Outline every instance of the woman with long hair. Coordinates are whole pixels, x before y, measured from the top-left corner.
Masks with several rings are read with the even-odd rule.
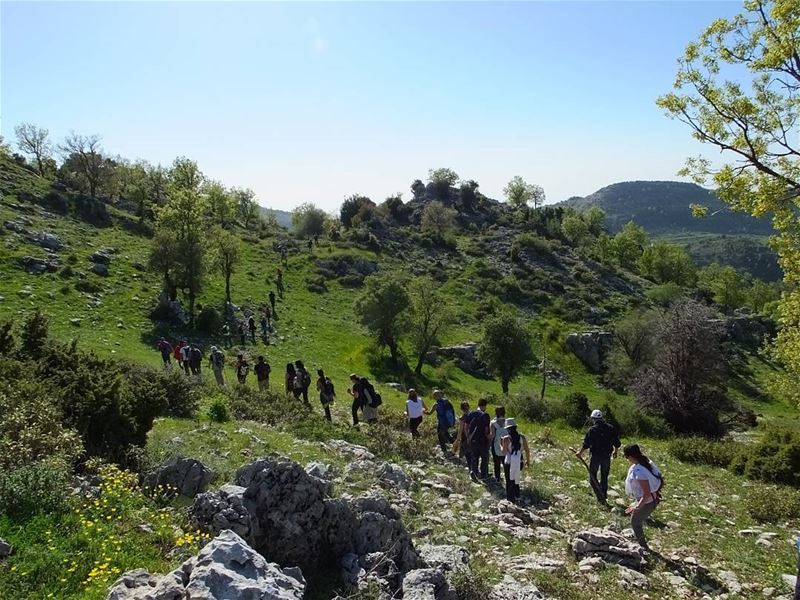
[[[334,402],[335,398],[335,390],[332,381],[325,376],[323,369],[319,368],[317,371],[318,378],[316,383],[316,387],[320,395],[320,401],[324,409],[326,419],[331,423],[332,419],[330,409],[330,404]]]
[[[295,388],[295,380],[297,376],[294,365],[292,362],[286,364],[285,383],[286,394],[293,393],[296,399],[299,397],[299,392]]]
[[[504,471],[506,482],[507,501],[515,502],[519,499],[521,492],[520,486],[521,478],[521,472],[525,464],[531,463],[529,448],[526,437],[518,432],[515,418],[506,418],[504,423],[506,435],[501,440],[501,448],[504,455]],[[525,455],[525,459],[523,462],[523,450]]]
[[[626,493],[637,501],[625,510],[631,517],[631,527],[637,541],[644,550],[649,549],[644,533],[643,526],[645,521],[650,517],[657,507],[660,501],[660,493],[663,483],[663,477],[661,472],[658,468],[641,450],[637,444],[630,444],[623,447],[623,454],[630,464],[625,483]]]
[[[406,410],[410,431],[413,438],[416,438],[420,436],[418,429],[423,419],[423,414],[427,409],[425,404],[414,389],[409,389],[406,405]]]

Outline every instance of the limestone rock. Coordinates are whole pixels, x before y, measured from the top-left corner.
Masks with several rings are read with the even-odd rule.
[[[587,368],[593,373],[598,373],[602,372],[603,362],[606,356],[613,346],[613,336],[610,332],[594,331],[589,332],[571,333],[566,337],[566,345],[571,352],[576,355]]]
[[[377,469],[376,474],[381,483],[386,484],[401,490],[408,491],[411,487],[412,481],[405,472],[399,465],[393,463],[383,462]]]
[[[53,272],[57,270],[59,266],[58,261],[54,258],[46,258],[46,259],[30,256],[24,256],[19,259],[19,262],[26,271],[30,274],[39,274],[47,272]]]
[[[64,245],[60,238],[56,235],[50,232],[44,231],[34,232],[30,234],[29,239],[40,246],[49,250],[56,251],[60,250]]]
[[[465,548],[455,545],[443,545],[423,544],[417,547],[417,553],[422,564],[429,568],[439,568],[445,571],[450,571],[469,570],[469,553]]]
[[[424,568],[410,571],[404,576],[402,586],[404,600],[458,600],[455,592],[448,582],[443,570],[436,568]]]
[[[632,569],[619,565],[618,564],[620,588],[629,589],[633,588],[642,589],[649,589],[649,581],[646,575]]]
[[[109,273],[108,265],[103,263],[94,263],[91,268],[92,272],[100,276],[107,276]]]
[[[245,539],[249,539],[250,531],[250,515],[244,505],[243,496],[245,488],[239,486],[228,484],[213,492],[206,492],[196,497],[192,509],[192,516],[196,524],[216,534],[227,529],[232,530]]]
[[[501,582],[493,587],[489,600],[542,600],[544,597],[534,584],[520,583],[507,575]]]
[[[163,463],[152,472],[145,476],[143,483],[144,488],[153,489],[160,485],[165,486],[186,498],[193,498],[198,494],[206,491],[215,474],[201,462],[195,459],[176,456]]]
[[[590,529],[578,532],[573,539],[571,543],[572,548],[578,558],[593,557],[598,557],[609,563],[621,565],[639,570],[645,566],[646,562],[643,550],[636,544],[631,542],[619,534],[610,530],[597,528]]]

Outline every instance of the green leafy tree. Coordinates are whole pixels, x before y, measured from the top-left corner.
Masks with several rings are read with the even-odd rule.
[[[295,208],[292,212],[292,224],[297,235],[303,237],[309,237],[322,234],[324,232],[327,215],[323,210],[310,203],[304,203]]]
[[[213,222],[223,228],[229,227],[233,222],[236,211],[235,201],[221,183],[212,181],[207,184],[205,191],[208,205]]]
[[[485,363],[490,371],[500,379],[503,394],[508,394],[509,384],[521,371],[526,364],[533,359],[533,354],[530,335],[516,317],[507,312],[503,312],[490,318],[485,326],[482,338],[478,348],[478,355],[481,361]]]
[[[581,245],[589,239],[589,229],[586,222],[579,212],[571,211],[564,215],[561,225],[564,237],[569,243],[575,246]]]
[[[417,375],[421,375],[422,369],[426,355],[434,345],[438,343],[440,337],[452,320],[452,316],[439,285],[432,279],[428,277],[422,277],[413,280],[410,286],[410,336],[413,349],[417,358],[417,362],[414,370]]]
[[[421,219],[421,227],[423,231],[432,234],[438,238],[442,238],[453,229],[455,223],[456,211],[446,207],[441,202],[433,200],[427,203],[423,211]]]
[[[586,224],[589,235],[596,237],[600,235],[603,231],[605,219],[605,211],[599,207],[595,206],[592,206],[581,213],[581,215]]]
[[[457,174],[451,169],[447,168],[429,169],[429,181],[433,186],[435,196],[441,200],[446,200],[449,198],[450,188],[458,182],[459,178]]]
[[[201,186],[204,180],[204,176],[200,170],[196,162],[185,157],[179,157],[174,160],[169,172],[169,176],[172,187],[185,190],[196,193],[199,192]]]
[[[726,311],[743,306],[747,298],[747,281],[733,266],[724,266],[714,263],[698,271],[698,286],[711,292],[714,302]]]
[[[216,269],[225,279],[225,295],[227,303],[231,303],[230,281],[232,276],[241,260],[240,243],[238,238],[232,233],[223,229],[217,229],[214,233],[212,239],[212,256],[213,264]]]
[[[644,276],[657,283],[673,283],[683,286],[688,286],[693,284],[696,278],[696,267],[684,248],[667,242],[656,242],[644,250],[638,262],[640,272]]]
[[[614,252],[621,267],[630,270],[634,269],[643,253],[647,242],[647,235],[642,227],[631,221],[624,225],[622,229],[613,237]]]
[[[258,218],[260,212],[258,203],[255,200],[255,193],[250,189],[235,188],[231,191],[236,207],[237,213],[245,229],[249,229],[251,223],[255,222]]]
[[[347,197],[343,202],[340,209],[340,220],[342,225],[347,228],[353,227],[353,220],[362,210],[364,206],[370,206],[374,208],[375,204],[370,198],[358,194],[354,194]]]
[[[21,152],[34,160],[39,175],[44,176],[48,174],[47,166],[52,160],[52,145],[49,139],[49,131],[45,128],[39,127],[30,123],[23,123],[13,128],[17,139],[17,146]]]
[[[657,102],[669,115],[687,125],[694,138],[729,160],[721,165],[717,159],[695,158],[688,161],[684,172],[698,182],[713,185],[720,199],[734,209],[743,210],[757,217],[771,215],[776,235],[773,241],[789,287],[780,304],[780,329],[777,340],[777,353],[788,369],[788,379],[797,382],[800,375],[800,217],[800,148],[796,128],[800,114],[800,104],[797,99],[800,85],[800,13],[796,0],[747,0],[744,13],[729,19],[717,19],[693,42],[688,45],[679,65],[673,91],[659,98]]]
[[[502,190],[509,204],[515,207],[524,207],[530,205],[537,209],[543,205],[545,200],[545,194],[543,188],[537,185],[528,183],[520,176],[514,176]]]
[[[392,360],[395,365],[399,365],[399,347],[400,337],[407,327],[407,312],[410,302],[405,284],[396,277],[385,275],[374,275],[366,278],[364,290],[355,303],[355,311],[362,325],[368,329],[377,339],[378,344],[389,349]]]
[[[111,165],[104,157],[101,144],[100,137],[96,135],[82,135],[71,133],[59,147],[65,158],[62,168],[71,173],[81,187],[91,196],[96,196],[98,192],[109,179],[111,169]]]
[[[162,275],[162,301],[175,300],[177,293],[177,287],[174,276],[178,263],[178,244],[176,232],[163,228],[156,231],[151,245],[149,257],[149,269]]]
[[[756,279],[750,288],[747,293],[747,303],[754,312],[759,313],[763,312],[768,305],[777,301],[781,298],[781,287],[779,283],[769,283]]]

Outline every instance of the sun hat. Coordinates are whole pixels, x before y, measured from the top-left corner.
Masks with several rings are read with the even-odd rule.
[[[597,409],[596,409],[592,411],[591,416],[592,419],[602,419],[603,415],[601,411]]]

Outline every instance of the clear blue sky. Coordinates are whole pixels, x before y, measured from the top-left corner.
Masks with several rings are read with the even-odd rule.
[[[333,211],[347,194],[359,192],[379,201],[391,193],[408,190],[413,178],[425,178],[430,167],[448,166],[465,179],[477,179],[484,194],[500,198],[506,180],[517,174],[544,187],[550,202],[588,193],[616,181],[636,179],[672,179],[686,157],[701,151],[683,126],[664,117],[653,100],[671,87],[680,52],[712,19],[740,12],[739,2],[296,3],[2,2],[0,128],[7,139],[13,139],[13,127],[23,121],[46,126],[57,140],[71,131],[100,134],[107,152],[167,164],[178,154],[196,159],[206,174],[228,185],[254,188],[262,205],[287,209],[306,200]]]

